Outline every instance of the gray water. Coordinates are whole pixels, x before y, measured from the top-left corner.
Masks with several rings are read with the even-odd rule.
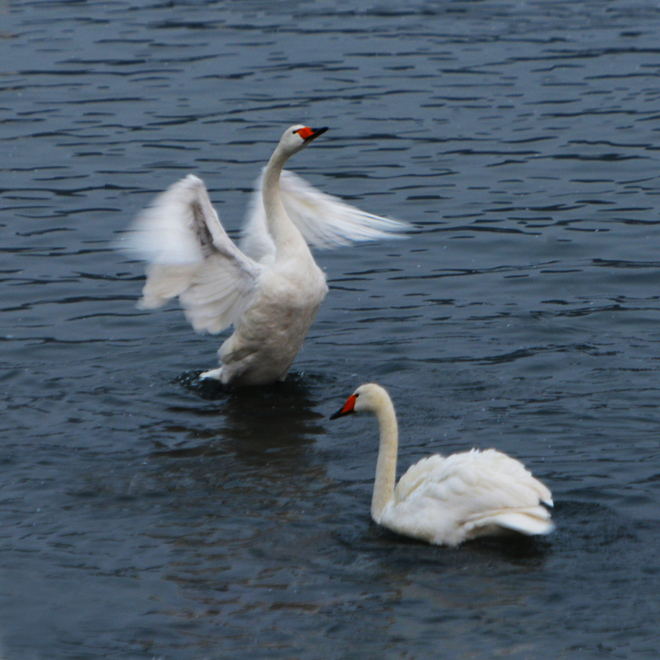
[[[110,658],[184,660],[230,658],[308,659],[655,658],[660,656],[659,282],[660,6],[651,1],[378,1],[242,2],[118,0],[66,2],[0,1],[1,264],[0,655],[8,659]],[[252,182],[287,125],[300,122],[331,129],[289,165],[313,184],[369,211],[409,221],[419,229],[409,239],[316,253],[331,290],[286,383],[279,387],[231,393],[197,385],[195,373],[215,366],[219,337],[194,334],[175,304],[148,314],[135,308],[143,282],[143,266],[115,249],[122,232],[153,195],[190,171],[204,178],[226,227],[235,237]],[[401,420],[400,468],[428,454],[494,446],[520,459],[554,491],[557,531],[545,540],[513,542],[485,540],[450,549],[409,542],[374,526],[368,517],[378,434],[373,419],[327,420],[358,384],[374,379],[391,389]]]

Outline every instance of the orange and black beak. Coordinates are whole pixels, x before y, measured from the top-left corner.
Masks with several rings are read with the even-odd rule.
[[[355,412],[354,408],[357,399],[357,395],[353,394],[348,398],[343,407],[328,418],[332,420]]]
[[[327,131],[329,127],[325,127],[314,129],[308,127],[304,127],[297,131],[306,144],[310,142]]]

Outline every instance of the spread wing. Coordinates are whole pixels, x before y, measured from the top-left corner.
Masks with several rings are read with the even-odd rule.
[[[401,233],[413,229],[406,223],[368,213],[347,204],[338,198],[319,191],[297,175],[285,170],[280,177],[280,192],[283,205],[288,215],[310,246],[323,249],[350,245],[351,243],[400,237]],[[260,261],[275,254],[275,245],[268,230],[261,189],[263,177],[260,177],[250,202],[247,217],[240,244],[241,249],[255,260]]]
[[[123,244],[123,248],[149,262],[141,306],[145,308],[155,308],[178,296],[188,319],[197,331],[219,332],[240,318],[251,301],[264,267],[242,253],[227,235],[211,203],[203,181],[194,175],[189,175],[157,197],[153,204],[139,215]]]

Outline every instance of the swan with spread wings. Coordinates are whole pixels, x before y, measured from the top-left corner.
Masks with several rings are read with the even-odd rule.
[[[141,306],[150,309],[159,307],[177,296],[188,319],[196,331],[218,333],[232,325],[234,330],[218,350],[221,366],[203,373],[201,378],[212,378],[231,386],[263,385],[283,380],[302,345],[328,289],[324,273],[315,262],[309,247],[332,248],[356,242],[396,237],[410,227],[405,223],[364,212],[316,189],[283,167],[287,160],[327,130],[295,125],[286,130],[264,170],[250,205],[241,240],[237,246],[227,235],[211,202],[203,181],[194,175],[189,175],[166,190],[137,219],[125,242],[126,248],[149,262]]]

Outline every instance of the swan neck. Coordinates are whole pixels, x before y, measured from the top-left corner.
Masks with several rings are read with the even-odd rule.
[[[262,187],[263,202],[269,229],[276,244],[278,257],[285,256],[288,250],[294,250],[299,251],[302,245],[308,251],[305,241],[297,228],[287,214],[281,199],[280,186],[280,176],[284,165],[288,159],[288,155],[284,154],[278,147],[273,154],[264,172]]]
[[[385,506],[394,499],[398,446],[398,429],[395,411],[392,401],[388,398],[381,401],[376,412],[380,433],[380,442],[371,508],[371,516],[378,523]]]

